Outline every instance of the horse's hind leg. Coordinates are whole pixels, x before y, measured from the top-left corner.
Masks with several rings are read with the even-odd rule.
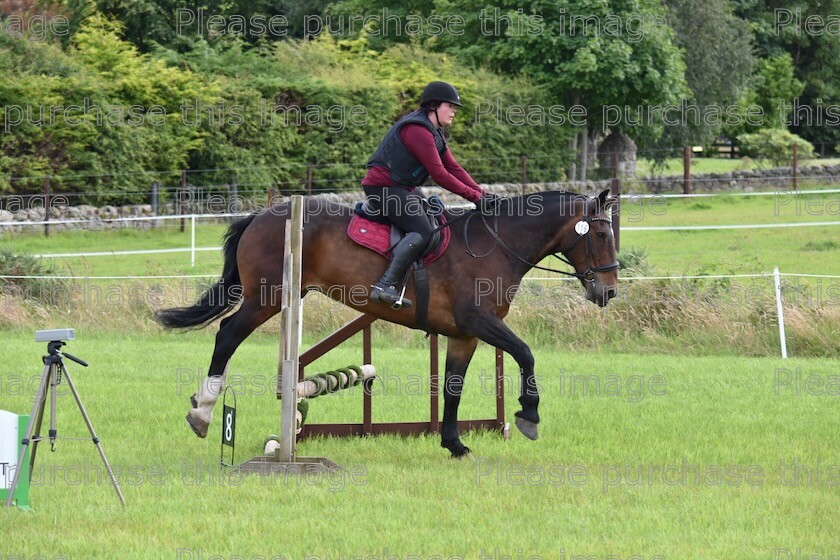
[[[457,422],[458,410],[466,371],[476,348],[478,340],[474,337],[464,338],[448,337],[448,344],[445,371],[444,394],[444,411],[441,429],[441,446],[449,450],[453,457],[460,457],[470,452],[470,449],[463,445],[459,437]]]
[[[224,388],[224,376],[229,360],[240,344],[259,326],[281,310],[279,306],[262,306],[257,298],[245,301],[237,312],[221,321],[208,374],[198,391],[190,399],[192,407],[185,418],[195,434],[202,438],[206,437],[215,404]]]
[[[466,321],[463,330],[475,335],[481,340],[504,351],[512,356],[520,367],[521,379],[521,387],[519,401],[523,409],[515,413],[515,423],[518,429],[528,438],[534,440],[538,439],[538,424],[540,420],[538,412],[539,396],[534,373],[534,359],[531,351],[527,344],[520,339],[506,326],[500,318],[494,315],[482,315]]]

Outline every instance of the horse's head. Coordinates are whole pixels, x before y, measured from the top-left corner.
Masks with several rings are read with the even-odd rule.
[[[615,204],[614,199],[608,198],[609,191],[605,190],[597,197],[590,197],[575,206],[575,215],[563,229],[561,247],[565,247],[562,251],[576,272],[575,276],[579,279],[586,291],[585,298],[596,303],[601,307],[606,306],[610,299],[616,297],[619,265],[616,258],[615,242],[610,218],[605,214],[610,205]]]

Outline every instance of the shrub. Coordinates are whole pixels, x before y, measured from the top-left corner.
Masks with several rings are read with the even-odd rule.
[[[177,51],[160,46],[145,54],[122,37],[121,23],[96,15],[83,20],[64,48],[58,43],[31,41],[0,32],[0,106],[87,108],[44,123],[21,119],[0,107],[0,155],[0,192],[31,193],[43,190],[43,176],[50,174],[53,193],[87,193],[79,200],[95,204],[144,203],[152,181],[171,191],[180,185],[180,169],[190,169],[189,184],[210,190],[235,180],[241,188],[259,192],[274,186],[285,192],[301,191],[307,177],[307,164],[313,164],[313,189],[331,191],[358,189],[368,159],[393,121],[415,107],[424,84],[437,78],[451,81],[461,89],[464,108],[450,132],[454,154],[478,182],[516,182],[521,177],[522,155],[528,155],[528,176],[533,181],[559,180],[567,163],[557,148],[565,145],[572,131],[536,114],[527,126],[514,126],[496,112],[510,105],[542,107],[550,105],[550,94],[527,77],[503,77],[481,68],[469,68],[418,45],[394,45],[380,52],[369,49],[366,36],[341,42],[326,34],[313,41],[285,40],[253,46],[234,40],[210,44],[198,37],[184,42]],[[363,111],[351,118],[351,110]]]
[[[65,302],[69,293],[69,284],[62,279],[44,277],[54,276],[55,272],[52,266],[46,265],[41,259],[25,254],[15,253],[7,249],[0,249],[0,291],[6,297],[14,297],[24,300],[48,304],[55,304]]]
[[[793,157],[793,147],[795,143],[799,146],[799,158],[804,159],[814,158],[814,148],[812,144],[796,135],[782,129],[765,129],[751,134],[741,134],[738,138],[741,150],[747,156],[769,160],[777,167],[791,165]]]
[[[645,276],[651,273],[652,267],[649,262],[646,248],[632,246],[627,249],[620,251],[617,255],[617,259],[621,267],[621,275],[626,276]]]

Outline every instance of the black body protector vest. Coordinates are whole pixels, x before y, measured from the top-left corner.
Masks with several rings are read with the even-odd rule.
[[[434,127],[428,116],[419,108],[395,123],[385,136],[383,140],[367,164],[368,169],[375,166],[383,166],[390,170],[390,178],[396,185],[413,186],[420,186],[428,179],[429,173],[423,166],[411,153],[400,138],[400,131],[406,124],[419,124],[425,127],[433,134],[437,151],[442,156],[447,146],[443,131]]]

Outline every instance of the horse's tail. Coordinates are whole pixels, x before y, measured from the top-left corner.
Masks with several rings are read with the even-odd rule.
[[[155,320],[165,327],[170,328],[204,327],[229,311],[238,304],[241,299],[242,293],[237,262],[237,250],[240,238],[245,230],[253,220],[256,214],[252,214],[232,224],[225,235],[223,251],[224,257],[224,264],[221,278],[211,287],[201,294],[196,303],[189,307],[173,308],[158,311],[155,315]]]

